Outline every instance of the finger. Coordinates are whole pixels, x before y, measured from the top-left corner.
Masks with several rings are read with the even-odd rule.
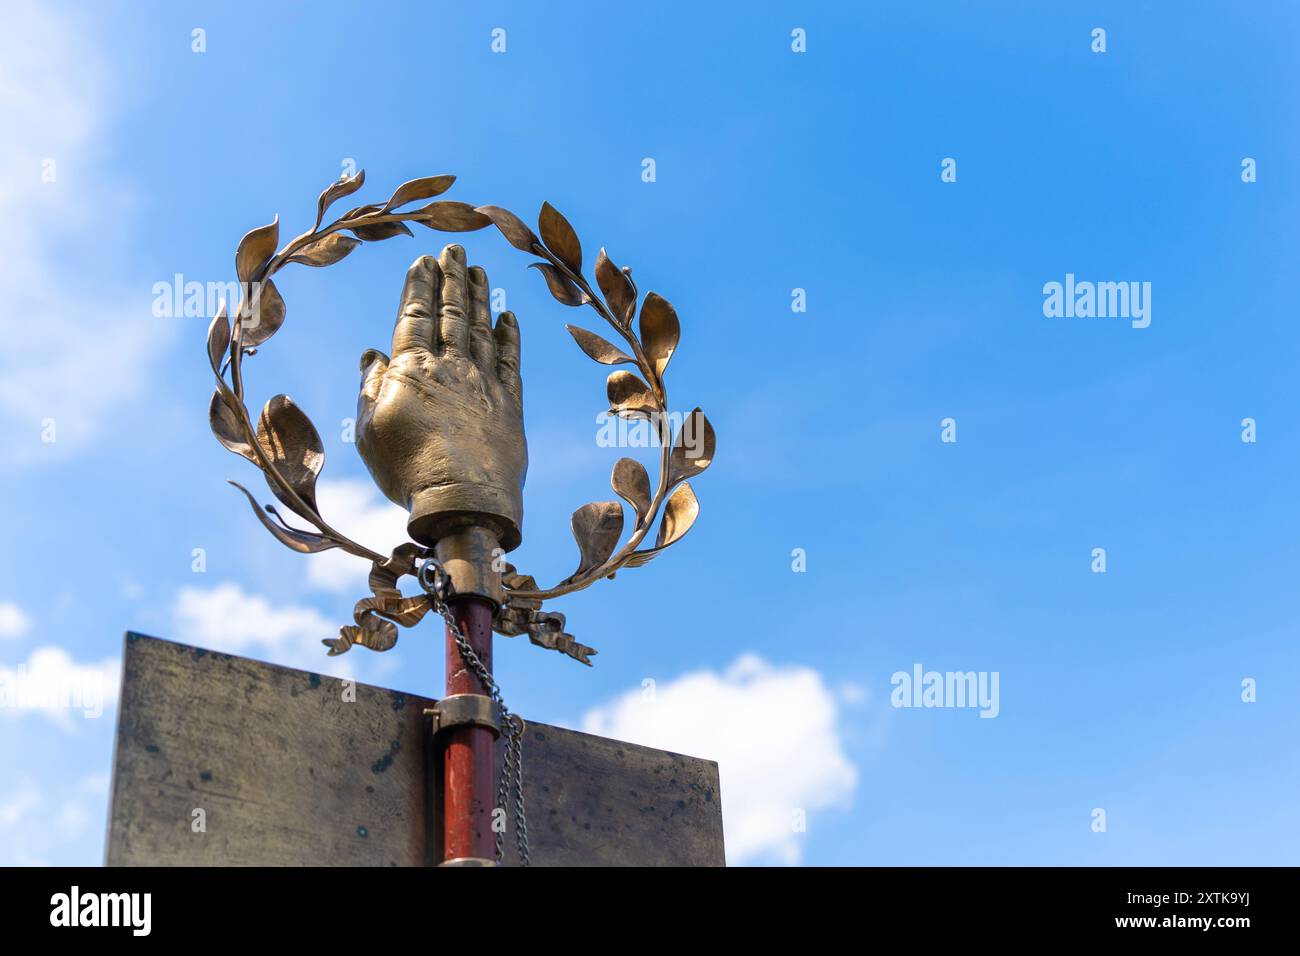
[[[470,346],[471,356],[480,369],[491,372],[496,362],[496,350],[494,342],[489,303],[489,283],[485,270],[476,266],[469,269],[469,288],[471,300],[470,323]]]
[[[416,349],[432,350],[435,345],[435,298],[440,282],[440,271],[438,263],[430,256],[423,256],[416,260],[408,271],[400,303],[398,316],[393,335],[392,352],[394,356]]]
[[[360,365],[362,377],[358,404],[360,412],[375,402],[378,398],[380,388],[389,363],[388,357],[378,350],[368,349],[361,358]]]
[[[450,244],[444,248],[439,259],[442,274],[441,293],[438,304],[439,326],[439,343],[444,352],[467,357],[469,353],[469,330],[470,300],[467,284],[466,258],[464,248],[457,244]]]
[[[520,372],[520,332],[515,318],[512,312],[506,311],[500,314],[494,332],[495,347],[497,358],[497,374],[502,383],[522,409],[522,384]]]

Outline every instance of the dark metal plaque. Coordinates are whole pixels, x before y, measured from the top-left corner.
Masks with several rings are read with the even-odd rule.
[[[128,632],[125,645],[107,852],[107,865],[325,865],[423,866],[440,857],[430,838],[436,832],[435,756],[424,711],[435,701],[358,683],[349,699],[344,681]],[[524,744],[526,798],[533,865],[723,865],[724,855],[718,771],[714,762],[530,722]],[[515,863],[513,839],[507,834],[506,864]]]

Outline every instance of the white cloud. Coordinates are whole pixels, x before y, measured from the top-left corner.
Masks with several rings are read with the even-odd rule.
[[[0,829],[13,829],[41,805],[40,795],[30,781],[25,781],[17,791],[0,801]]]
[[[114,78],[101,54],[102,40],[84,14],[28,2],[6,3],[4,31],[0,31],[0,129],[5,130],[5,146],[0,161],[0,263],[0,421],[11,438],[0,447],[0,459],[15,464],[65,455],[85,445],[123,403],[138,393],[148,365],[174,333],[176,320],[157,320],[151,316],[149,289],[123,290],[114,255],[129,227],[122,191],[106,168],[108,122],[116,102]]]
[[[836,690],[841,701],[849,706],[854,706],[867,700],[869,696],[867,689],[859,684],[849,681],[842,681]]]
[[[398,545],[409,540],[406,533],[407,511],[388,501],[370,481],[356,480],[321,481],[317,489],[317,498],[321,514],[329,524],[354,541],[385,555]],[[308,580],[314,585],[327,590],[344,593],[354,592],[358,599],[369,593],[367,581],[371,566],[364,560],[337,549],[308,556]]]
[[[12,667],[0,667],[0,715],[15,718],[35,713],[41,714],[65,731],[76,731],[79,720],[111,717],[118,694],[120,679],[120,661],[110,658],[97,663],[77,663],[65,649],[55,646],[43,646],[32,651],[27,661]]]
[[[86,777],[62,789],[62,798],[55,798],[43,793],[29,780],[23,780],[14,791],[0,795],[0,855],[0,866],[46,866],[50,857],[76,853],[84,858],[85,846],[93,830],[103,824],[108,778],[103,774]]]
[[[14,639],[23,636],[27,631],[30,625],[30,620],[22,610],[16,604],[5,602],[0,602],[0,639]]]
[[[728,861],[732,863],[771,861],[792,864],[801,861],[803,834],[795,831],[794,822],[798,810],[811,818],[814,812],[846,805],[857,783],[857,771],[843,751],[836,697],[817,671],[807,667],[774,665],[753,654],[742,655],[722,674],[706,669],[654,686],[653,695],[643,690],[631,691],[583,716],[583,731],[718,761]]]
[[[321,640],[338,636],[339,624],[352,622],[330,620],[313,607],[283,603],[273,604],[264,597],[246,593],[236,584],[227,582],[210,589],[186,587],[178,593],[173,609],[178,639],[224,653],[260,656],[278,664],[302,668],[343,677],[351,677],[352,668],[346,658],[328,658]]]

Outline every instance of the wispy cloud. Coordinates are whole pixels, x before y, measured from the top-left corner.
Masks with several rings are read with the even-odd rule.
[[[41,805],[41,798],[39,793],[28,779],[20,785],[17,790],[12,792],[0,801],[0,829],[10,829],[16,826]]]
[[[102,825],[104,803],[108,789],[108,775],[96,774],[73,781],[70,786],[61,786],[56,795],[44,792],[28,778],[9,783],[0,793],[0,866],[47,866],[53,856],[65,856],[76,848],[84,846],[94,829]]]
[[[114,105],[114,77],[102,55],[103,44],[80,13],[70,16],[36,2],[7,3],[4,30],[0,32],[0,129],[5,130],[5,148],[0,158],[0,261],[6,265],[0,272],[0,424],[12,437],[0,446],[0,459],[16,464],[69,455],[91,442],[110,415],[138,391],[142,372],[172,335],[172,327],[151,317],[148,296],[126,294],[115,275],[112,255],[129,223],[128,203],[104,166]]]
[[[39,713],[65,731],[76,732],[82,720],[111,717],[118,694],[120,679],[120,662],[113,658],[94,663],[78,663],[63,647],[43,646],[33,650],[26,661],[15,666],[0,667],[0,717],[16,718]]]
[[[15,639],[24,635],[30,627],[30,620],[18,605],[10,602],[0,602],[0,639]]]
[[[814,813],[846,804],[857,784],[857,771],[843,751],[837,698],[817,671],[807,667],[774,665],[753,654],[744,654],[721,673],[710,670],[695,671],[670,682],[627,693],[585,715],[581,727],[587,732],[714,760],[719,763],[727,854],[729,863],[775,861],[792,865],[802,860],[804,832],[800,828]]]
[[[321,481],[317,489],[317,498],[322,514],[339,531],[362,544],[384,554],[409,539],[406,533],[407,512],[387,500],[370,481],[356,480]],[[368,593],[367,579],[371,566],[364,560],[343,552],[335,550],[307,556],[307,573],[309,582],[317,587],[336,592],[354,592],[358,599]]]
[[[186,587],[178,593],[173,609],[176,639],[226,653],[263,657],[278,664],[302,668],[342,677],[352,677],[352,668],[348,658],[328,658],[321,640],[338,636],[340,622],[328,619],[317,608],[280,602],[273,603],[263,596],[246,593],[238,584],[226,582],[209,589]]]

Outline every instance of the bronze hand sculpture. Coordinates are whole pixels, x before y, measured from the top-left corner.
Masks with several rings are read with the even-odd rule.
[[[221,444],[260,469],[277,500],[311,528],[290,525],[273,505],[259,506],[252,493],[240,486],[262,524],[285,546],[305,554],[337,548],[371,562],[370,595],[356,602],[352,623],[324,643],[337,655],[356,645],[385,651],[397,641],[397,626],[414,626],[433,607],[430,594],[403,595],[397,583],[434,563],[446,573],[452,592],[484,599],[494,608],[493,630],[507,636],[527,634],[531,642],[587,663],[594,651],[565,632],[564,614],[542,611],[543,604],[628,568],[642,567],[687,534],[700,510],[690,481],[712,464],[714,431],[700,408],[688,413],[673,436],[664,373],[677,348],[681,329],[674,307],[653,291],[641,297],[628,269],[616,266],[602,248],[593,263],[594,284],[585,276],[582,244],[570,223],[548,203],[542,204],[537,232],[503,207],[440,200],[413,207],[448,190],[454,176],[425,177],[401,184],[386,202],[356,206],[330,222],[325,215],[332,205],[362,188],[364,172],[328,184],[318,198],[314,225],[279,248],[279,219],[246,233],[236,251],[236,271],[245,301],[259,306],[253,323],[243,302],[229,316],[224,304],[208,329],[207,353],[217,386],[209,406],[210,427]],[[605,382],[610,415],[650,421],[661,440],[654,482],[643,463],[627,456],[615,462],[609,483],[618,499],[584,504],[570,518],[580,560],[575,572],[548,589],[495,557],[520,545],[527,453],[523,431],[518,323],[508,311],[491,323],[487,275],[469,266],[459,244],[417,260],[406,275],[390,357],[371,349],[362,356],[356,440],[360,454],[384,495],[408,510],[408,541],[383,554],[341,534],[319,513],[315,485],[324,463],[323,443],[307,415],[286,394],[272,397],[255,421],[245,402],[243,364],[283,326],[287,307],[272,278],[290,263],[311,267],[333,266],[361,245],[412,234],[408,222],[444,232],[472,232],[494,224],[512,246],[531,255],[553,298],[567,307],[590,306],[616,341],[571,324],[567,328],[582,352],[600,365],[631,367],[611,372]]]
[[[512,313],[503,311],[493,329],[489,307],[489,286],[486,273],[479,267],[467,268],[464,248],[448,244],[437,260],[428,255],[417,260],[408,271],[393,335],[391,359],[373,348],[362,356],[356,435],[358,449],[376,483],[390,500],[409,511],[408,532],[414,541],[430,547],[446,536],[475,526],[492,530],[504,551],[514,550],[521,542],[522,494],[528,457],[523,430],[519,327]]]
[[[583,245],[568,219],[543,202],[536,232],[506,208],[440,200],[411,208],[450,189],[454,176],[431,176],[402,183],[385,202],[356,206],[327,223],[326,211],[365,184],[363,171],[331,183],[319,194],[313,226],[279,247],[279,218],[244,235],[234,259],[242,297],[233,326],[224,302],[208,328],[206,351],[217,385],[209,405],[209,424],[220,444],[259,468],[276,500],[311,528],[298,527],[239,485],[260,521],[281,543],[303,554],[338,549],[370,561],[369,595],[354,604],[353,622],[323,642],[335,656],[357,645],[384,652],[396,644],[398,626],[412,627],[432,610],[446,625],[447,695],[428,714],[433,735],[442,735],[443,852],[445,865],[490,865],[503,859],[502,830],[485,826],[492,793],[503,811],[512,792],[519,861],[529,862],[522,765],[524,722],[507,709],[492,669],[492,633],[519,636],[588,665],[595,651],[566,632],[564,614],[543,610],[543,603],[648,563],[688,533],[700,510],[690,481],[711,465],[715,449],[714,430],[698,407],[673,426],[664,376],[682,331],[673,305],[652,291],[642,299],[627,267],[619,268],[601,248],[593,263],[594,286],[584,273]],[[384,495],[407,510],[410,541],[397,544],[387,557],[343,535],[320,515],[315,489],[325,458],[321,437],[304,411],[283,393],[270,398],[254,423],[245,399],[244,364],[284,323],[287,308],[272,278],[289,263],[318,268],[338,263],[363,244],[412,235],[408,222],[444,232],[470,232],[493,225],[512,246],[531,255],[553,298],[571,308],[590,306],[619,344],[577,325],[566,326],[580,349],[601,366],[624,366],[605,380],[610,416],[646,421],[660,440],[655,483],[646,464],[628,456],[616,460],[609,480],[615,500],[589,502],[573,512],[570,522],[579,553],[577,570],[549,589],[499,559],[522,542],[522,492],[528,460],[523,428],[519,326],[508,311],[492,325],[487,275],[469,266],[459,244],[416,260],[407,273],[389,356],[371,348],[362,355],[356,433],[358,451]],[[403,576],[414,576],[424,592],[407,596],[397,586]],[[502,772],[493,772],[500,751]]]

